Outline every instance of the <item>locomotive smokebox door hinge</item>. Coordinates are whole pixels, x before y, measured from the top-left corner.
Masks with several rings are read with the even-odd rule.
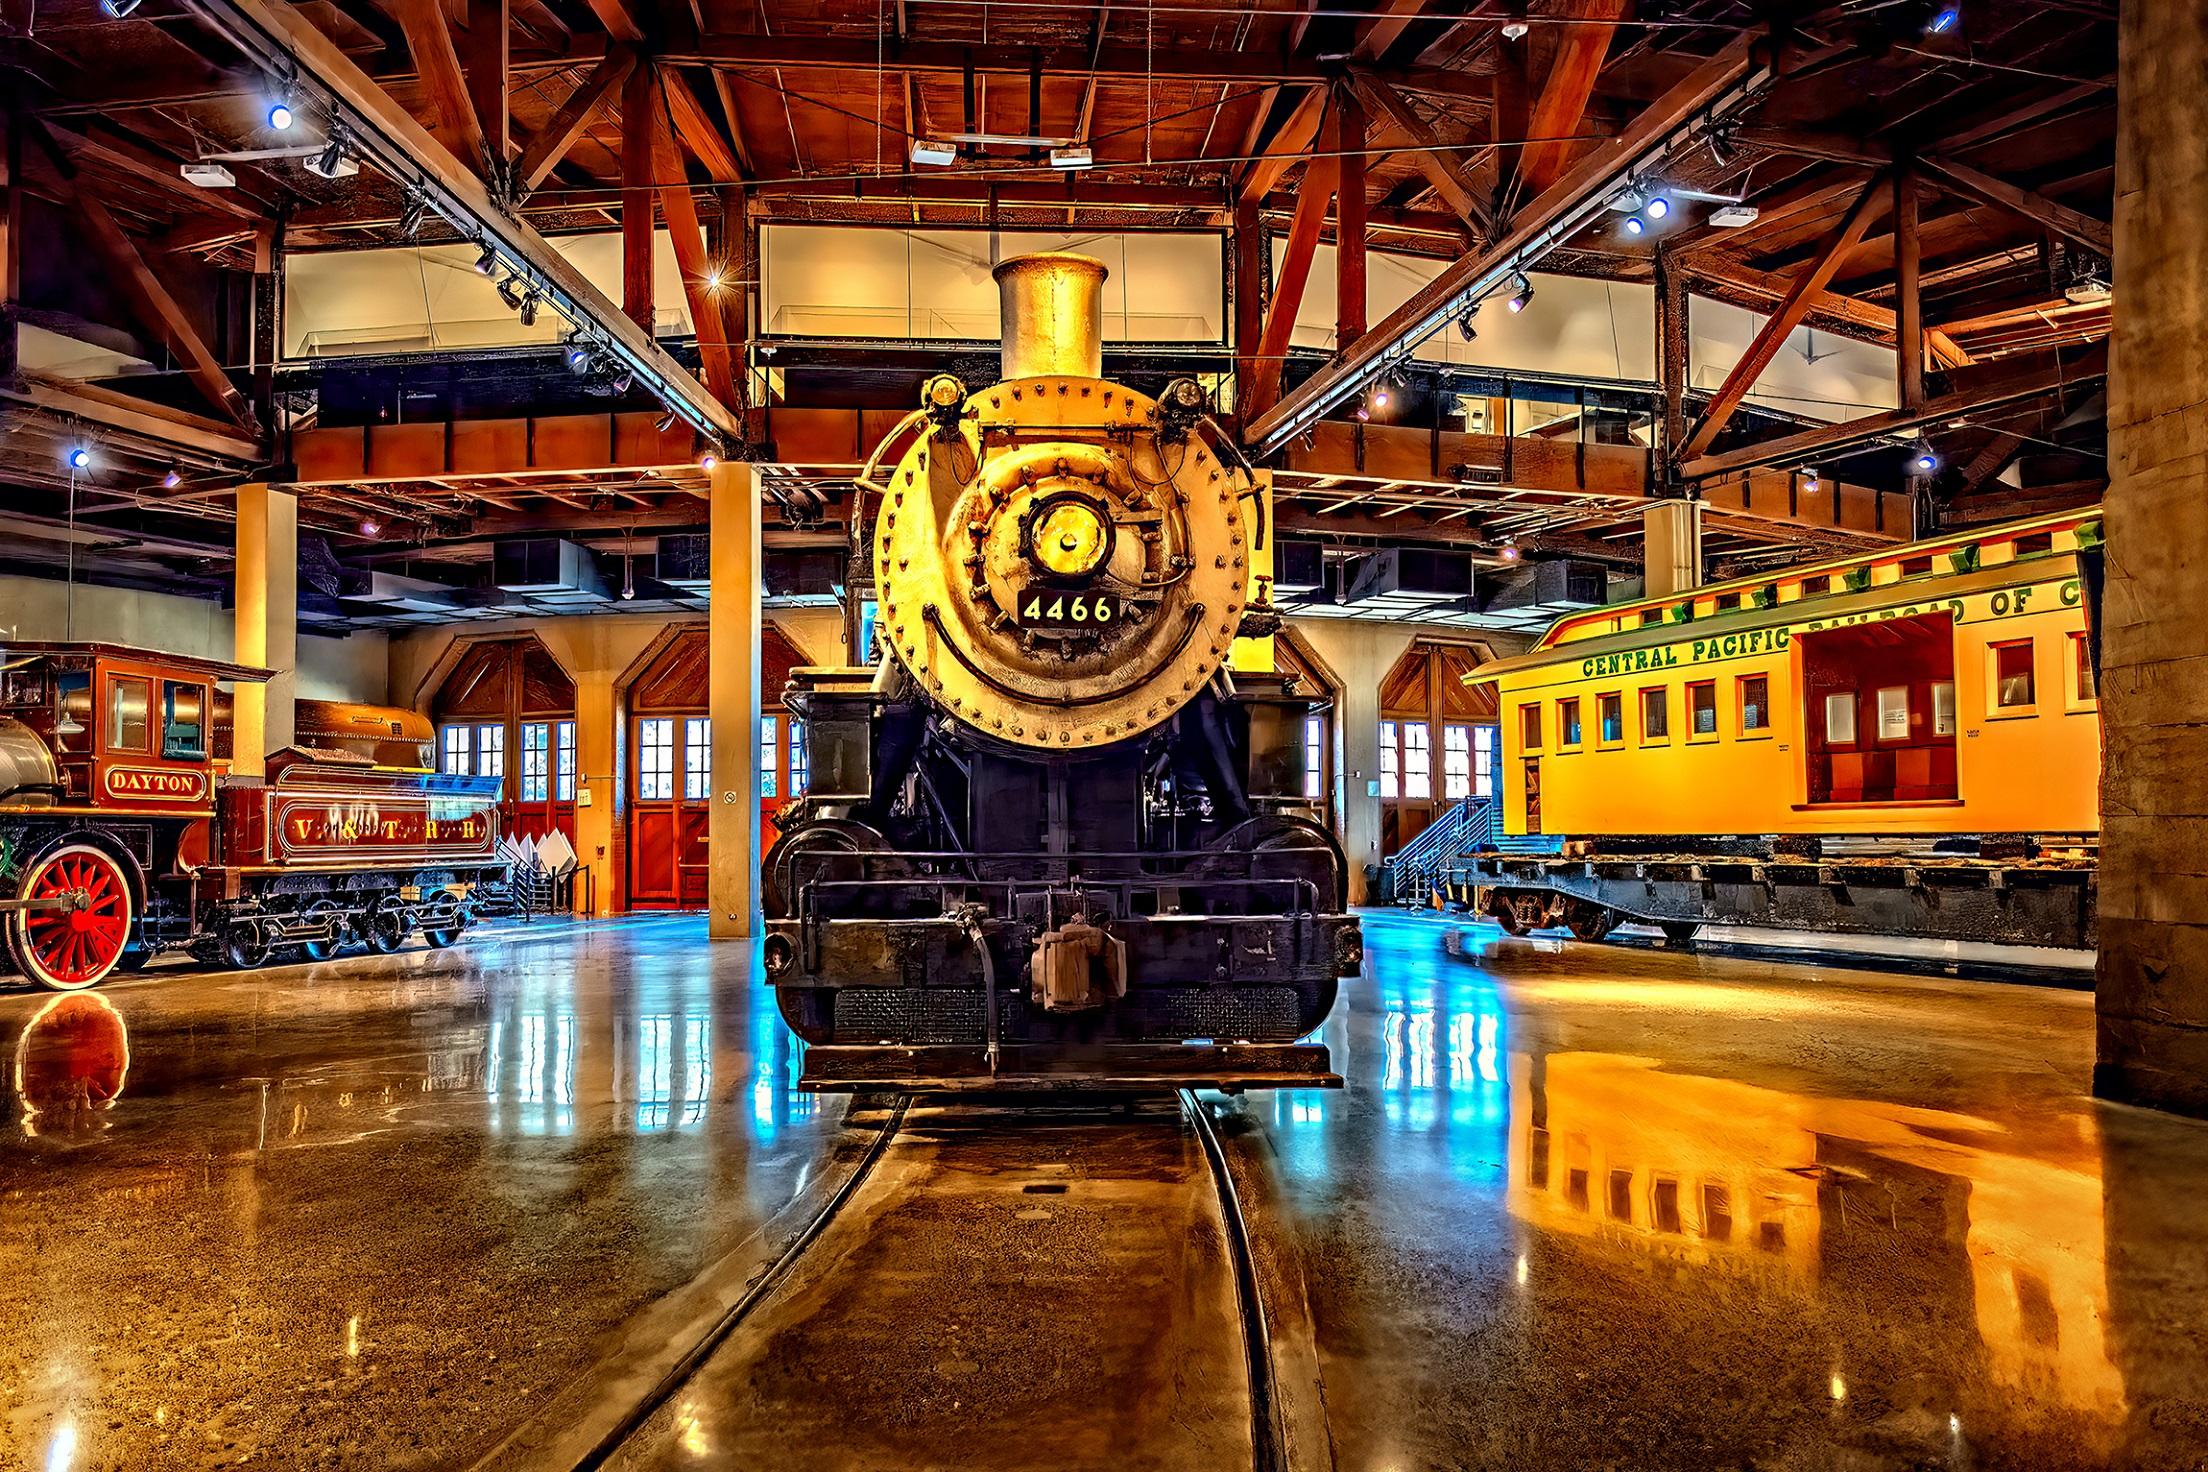
[[[1048,1011],[1070,1011],[1094,1008],[1125,994],[1125,942],[1078,917],[1062,927],[1042,933],[1036,943],[1031,971],[1034,999]]]

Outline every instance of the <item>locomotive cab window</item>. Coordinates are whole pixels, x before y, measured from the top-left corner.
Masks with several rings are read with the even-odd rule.
[[[204,760],[208,753],[206,738],[206,686],[195,683],[163,681],[162,757],[172,760]]]
[[[106,744],[110,751],[145,752],[150,750],[149,710],[151,697],[151,681],[145,677],[111,676],[108,682],[108,698]]]

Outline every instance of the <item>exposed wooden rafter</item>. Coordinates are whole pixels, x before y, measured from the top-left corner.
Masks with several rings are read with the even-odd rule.
[[[526,143],[516,168],[517,184],[523,193],[535,191],[560,163],[637,64],[634,51],[624,46],[609,51],[580,83],[541,130]]]
[[[398,16],[407,36],[413,59],[432,101],[446,147],[471,167],[481,171],[488,157],[486,136],[475,108],[441,0],[398,0]]]
[[[1358,95],[1384,115],[1409,146],[1411,158],[1443,204],[1482,239],[1494,234],[1493,215],[1478,199],[1432,131],[1392,86],[1376,78],[1364,77],[1353,83]]]
[[[1932,155],[1919,160],[1925,172],[1966,196],[2028,219],[2108,260],[2113,256],[2112,226],[2044,196],[2002,180],[1972,166],[1946,156]]]
[[[1567,0],[1566,13],[1580,23],[1565,26],[1547,78],[1531,110],[1527,135],[1531,140],[1520,155],[1518,174],[1528,192],[1537,194],[1561,178],[1577,145],[1575,140],[1616,29],[1614,22],[1624,14],[1625,0]]]

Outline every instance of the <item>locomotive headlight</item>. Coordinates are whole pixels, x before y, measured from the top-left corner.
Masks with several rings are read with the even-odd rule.
[[[1096,572],[1108,554],[1111,528],[1101,509],[1085,498],[1067,497],[1046,505],[1033,524],[1032,558],[1043,570],[1058,577],[1082,577]]]

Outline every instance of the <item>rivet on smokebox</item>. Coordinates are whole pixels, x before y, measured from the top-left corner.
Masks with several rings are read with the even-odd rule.
[[[1238,569],[1245,566],[1245,560],[1242,556],[1238,555],[1233,558],[1233,566]]]
[[[1223,569],[1227,567],[1227,558],[1223,555],[1217,555],[1215,558],[1215,568]]]
[[[992,407],[1001,407],[1002,403],[1001,396],[992,395],[991,402]]]

